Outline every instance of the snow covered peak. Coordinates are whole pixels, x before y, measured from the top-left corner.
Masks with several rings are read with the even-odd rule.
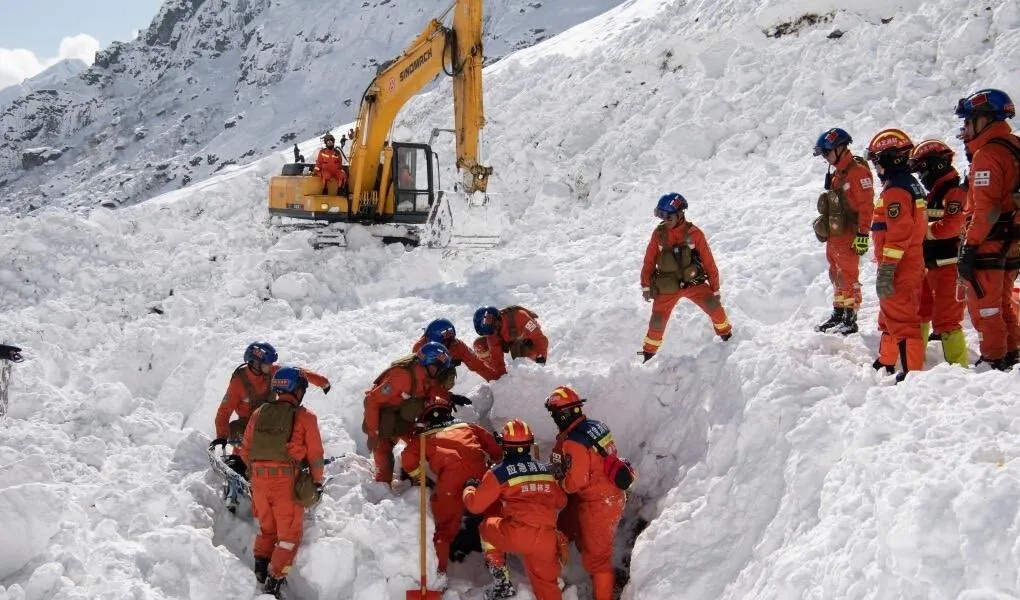
[[[87,67],[85,62],[74,58],[62,59],[34,76],[26,79],[20,83],[0,89],[0,110],[4,109],[16,98],[27,95],[36,90],[49,89],[66,80],[81,74]]]

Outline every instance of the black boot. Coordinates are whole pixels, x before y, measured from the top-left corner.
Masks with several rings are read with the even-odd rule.
[[[880,360],[875,360],[872,366],[874,370],[878,371],[884,369],[885,369],[887,374],[892,374],[894,371],[894,365],[887,365],[880,362]]]
[[[645,363],[655,356],[655,353],[653,353],[645,351],[641,351],[637,353],[643,356],[643,363]]]
[[[507,598],[511,598],[516,595],[516,589],[510,578],[509,570],[506,566],[496,567],[486,562],[487,567],[494,580],[492,584],[485,586],[484,591],[484,596],[485,600],[498,600]]]
[[[254,557],[254,572],[256,579],[259,584],[264,584],[268,576],[268,567],[270,562],[270,558],[258,557]]]
[[[272,595],[277,598],[282,598],[282,588],[286,583],[286,578],[276,578],[268,575],[263,588],[263,593]]]
[[[1011,368],[1019,363],[1020,363],[1020,350],[1015,350],[1006,353],[1003,358],[1004,363],[1006,364],[1007,368]]]
[[[832,332],[839,333],[843,335],[849,335],[858,332],[857,317],[857,310],[850,308],[845,308],[842,322],[831,330]]]
[[[832,313],[826,321],[816,326],[816,331],[825,332],[842,323],[845,316],[846,309],[842,307],[834,307]]]

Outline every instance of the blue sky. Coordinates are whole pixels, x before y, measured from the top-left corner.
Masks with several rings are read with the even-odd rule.
[[[147,28],[163,4],[163,0],[101,0],[90,2],[83,0],[0,0],[0,88],[18,83],[23,79],[34,75],[63,58],[79,58],[91,64],[95,50],[107,47],[112,41],[129,41],[134,31]]]

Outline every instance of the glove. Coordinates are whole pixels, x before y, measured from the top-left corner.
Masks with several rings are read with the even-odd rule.
[[[315,484],[315,497],[317,503],[321,498],[323,491],[323,486],[321,482]]]
[[[533,360],[538,364],[542,364],[542,365],[546,364],[546,357],[542,356],[538,356]]]
[[[209,449],[212,450],[217,446],[221,446],[225,448],[227,441],[225,438],[216,438],[209,444]]]
[[[876,282],[876,291],[879,298],[887,298],[894,294],[894,277],[897,265],[894,263],[886,263],[879,266]]]
[[[327,381],[323,387],[321,388],[323,393],[324,394],[328,394],[331,389],[331,384]]]
[[[450,394],[450,400],[454,405],[459,406],[465,406],[472,405],[473,401],[469,398],[465,396],[458,394]]]
[[[480,480],[476,478],[470,478],[464,482],[464,488],[471,487],[476,487],[480,484]]]
[[[563,455],[560,460],[550,463],[549,468],[550,472],[556,480],[560,480],[564,479],[572,463],[572,459],[570,455]]]
[[[642,288],[642,295],[643,299],[647,302],[650,302],[652,298],[652,293],[650,289],[651,288]]]
[[[867,235],[858,233],[850,244],[852,248],[858,256],[862,256],[867,253],[869,245],[869,239]]]
[[[959,277],[964,280],[973,282],[975,275],[974,270],[974,266],[977,250],[977,245],[963,245],[960,250],[958,260],[957,268]]]
[[[462,360],[460,359],[453,359],[452,362],[452,366],[454,367],[458,367],[462,365]]]

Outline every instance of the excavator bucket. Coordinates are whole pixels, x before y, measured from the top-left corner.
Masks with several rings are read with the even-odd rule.
[[[498,194],[452,192],[446,191],[435,204],[427,222],[421,245],[433,248],[468,248],[481,249],[494,247],[500,242],[502,213],[500,198]]]

